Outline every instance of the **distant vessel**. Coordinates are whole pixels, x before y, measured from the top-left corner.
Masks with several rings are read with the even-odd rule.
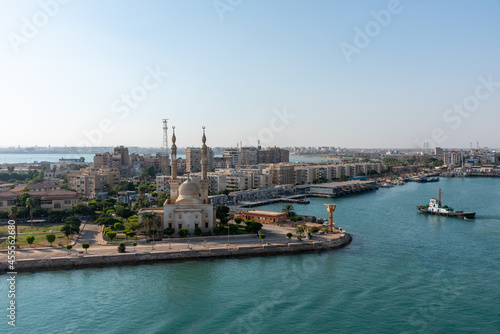
[[[437,215],[446,216],[454,218],[467,219],[474,219],[476,214],[475,212],[471,212],[455,211],[447,206],[441,206],[441,197],[442,193],[439,187],[439,195],[438,199],[432,197],[429,204],[425,206],[424,205],[416,206],[419,211],[423,213]]]
[[[439,181],[439,177],[423,177],[419,178],[417,182],[423,183],[430,182],[437,182]]]

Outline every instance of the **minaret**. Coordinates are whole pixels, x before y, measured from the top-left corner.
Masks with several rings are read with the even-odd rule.
[[[172,138],[172,143],[171,152],[172,156],[171,163],[171,178],[169,182],[170,186],[170,199],[165,202],[165,204],[175,204],[176,201],[178,197],[179,180],[177,178],[177,166],[176,145],[175,126],[173,126],[172,129],[173,133]]]
[[[202,144],[201,153],[201,163],[202,177],[200,181],[201,191],[201,199],[203,204],[209,204],[210,202],[208,198],[208,194],[209,182],[207,174],[208,170],[207,148],[206,143],[205,126],[203,126]]]

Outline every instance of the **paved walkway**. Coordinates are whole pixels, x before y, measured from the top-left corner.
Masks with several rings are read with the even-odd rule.
[[[229,236],[229,241],[227,236],[206,237],[178,238],[164,239],[163,241],[147,242],[144,240],[130,240],[126,242],[126,253],[160,251],[167,251],[177,252],[184,249],[196,249],[200,250],[212,248],[233,248],[237,246],[252,246],[264,244],[285,245],[289,243],[308,243],[318,241],[329,241],[340,238],[342,234],[333,234],[316,235],[310,240],[297,240],[294,229],[287,227],[281,227],[265,224],[263,230],[266,235],[265,239],[261,241],[256,234]],[[83,226],[80,237],[69,252],[73,256],[77,256],[85,253],[84,249],[80,246],[84,241],[92,244],[87,251],[89,255],[112,255],[117,254],[117,250],[118,242],[107,244],[99,242],[99,226],[90,223]],[[67,256],[68,252],[65,247],[46,247],[44,248],[24,248],[16,251],[16,259],[49,259],[53,257]],[[6,261],[6,249],[0,252],[0,263]],[[290,241],[285,235],[290,232],[295,236]],[[136,241],[139,244],[134,248],[131,244]]]

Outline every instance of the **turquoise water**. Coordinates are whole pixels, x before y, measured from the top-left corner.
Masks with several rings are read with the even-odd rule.
[[[5,315],[0,323],[0,333],[326,333],[500,333],[500,179],[443,179],[438,183],[415,183],[332,200],[314,199],[305,208],[305,214],[324,215],[324,203],[333,202],[338,205],[334,217],[335,222],[352,233],[354,242],[345,249],[316,254],[193,262],[20,274],[17,278],[17,326],[15,331],[9,330]],[[468,221],[420,214],[415,208],[437,194],[437,186],[443,189],[443,202],[459,209],[477,211],[477,219]],[[2,279],[0,293],[6,297],[7,283]],[[7,308],[7,297],[0,300],[2,310]],[[302,214],[303,206],[295,205],[295,211]]]

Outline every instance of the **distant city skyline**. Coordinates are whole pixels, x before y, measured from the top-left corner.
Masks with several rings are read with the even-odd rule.
[[[500,95],[499,40],[500,3],[496,0],[478,2],[470,0],[430,2],[402,0],[351,2],[345,0],[308,2],[294,0],[229,2],[225,1],[108,2],[51,0],[23,1],[5,0],[0,5],[0,63],[1,146],[115,146],[160,147],[162,143],[162,119],[169,118],[169,138],[175,124],[178,147],[201,146],[202,125],[207,127],[207,145],[211,147],[229,147],[241,142],[246,146],[257,146],[257,139],[264,146],[292,147],[325,146],[352,148],[423,148],[423,143],[444,148],[468,148],[470,144],[493,148],[499,147],[498,134]]]

